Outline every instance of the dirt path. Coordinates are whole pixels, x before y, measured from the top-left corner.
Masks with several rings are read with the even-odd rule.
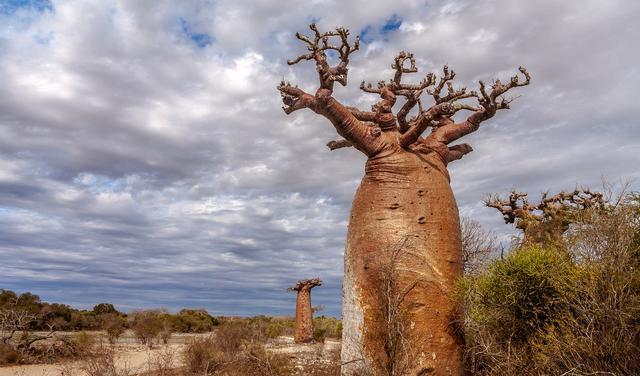
[[[119,371],[129,370],[131,374],[146,371],[154,366],[158,362],[170,362],[173,367],[179,367],[181,364],[179,355],[184,345],[178,344],[171,344],[169,345],[155,348],[150,350],[143,346],[116,346],[116,353],[117,359],[116,363]],[[0,367],[0,376],[60,376],[65,374],[62,371],[64,364],[52,364],[50,365],[28,365],[5,367]],[[68,364],[76,370],[78,366],[78,362]],[[173,356],[167,355],[172,353]]]

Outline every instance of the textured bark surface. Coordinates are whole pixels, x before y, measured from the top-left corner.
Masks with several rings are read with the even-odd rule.
[[[408,375],[431,374],[462,374],[462,346],[449,325],[453,317],[451,294],[456,279],[461,273],[460,230],[457,206],[449,185],[449,177],[444,163],[436,153],[426,155],[398,150],[388,155],[368,160],[366,167],[366,173],[356,194],[352,208],[345,254],[345,276],[348,281],[344,284],[342,361],[347,363],[343,374],[394,369]],[[384,345],[388,338],[384,312],[388,309],[381,282],[390,271],[398,273],[398,283],[390,294],[406,295],[400,303],[399,317],[391,317],[406,322],[403,335],[407,341],[397,346],[407,346],[406,353],[399,352],[393,360],[388,355],[389,349]],[[394,270],[390,270],[389,261],[400,245],[402,247]]]
[[[349,56],[359,49],[359,39],[350,44],[348,29],[340,28],[321,34],[313,23],[311,37],[297,33],[296,37],[306,45],[309,52],[287,62],[291,65],[303,61],[315,61],[320,85],[313,96],[284,81],[277,87],[282,96],[285,114],[307,108],[329,120],[342,138],[326,144],[332,150],[353,146],[368,157],[364,177],[353,201],[345,250],[345,272],[343,288],[343,314],[342,375],[463,375],[462,345],[453,331],[452,289],[462,270],[460,228],[457,206],[450,185],[446,165],[473,151],[469,144],[450,145],[455,141],[477,130],[482,122],[493,117],[499,109],[508,109],[512,100],[503,96],[510,89],[529,84],[530,76],[524,68],[518,68],[525,80],[515,75],[505,85],[496,79],[489,91],[481,80],[478,92],[453,87],[454,71],[445,66],[439,79],[432,72],[417,83],[402,83],[404,74],[417,72],[413,55],[402,50],[391,64],[396,73],[390,81],[379,81],[376,87],[362,83],[360,87],[365,92],[378,95],[380,99],[368,112],[342,105],[333,96],[335,81],[346,86]],[[460,110],[473,111],[464,121],[456,123],[452,117]],[[421,97],[424,91],[436,102],[427,109],[423,109]],[[328,64],[327,51],[332,51],[338,62],[333,67]],[[404,98],[405,102],[397,113],[391,112],[398,98]],[[469,100],[477,100],[477,105],[470,104]],[[422,135],[430,127],[429,135]]]
[[[322,284],[322,283],[318,278],[299,281],[296,285],[289,288],[290,291],[297,291],[296,309],[295,316],[294,343],[308,343],[313,341],[313,310],[311,304],[311,289]]]

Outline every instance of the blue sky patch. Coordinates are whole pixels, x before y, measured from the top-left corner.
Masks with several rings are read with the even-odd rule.
[[[180,21],[182,32],[188,37],[200,48],[204,48],[212,44],[214,40],[209,34],[205,33],[197,33],[193,32],[190,24],[184,19],[180,17]]]
[[[50,0],[4,0],[0,2],[0,15],[11,15],[22,9],[29,10],[35,10],[39,12],[49,11],[53,11],[53,5]]]
[[[388,33],[399,29],[402,23],[402,18],[396,14],[395,14],[389,18],[384,24],[381,31],[382,34]]]
[[[371,36],[372,27],[373,26],[369,25],[360,31],[359,36],[360,40],[364,43],[368,43],[372,41],[373,39]]]
[[[385,35],[393,32],[399,29],[402,23],[402,18],[396,14],[394,14],[389,18],[380,26],[368,25],[360,31],[359,35],[360,39],[363,43],[370,43],[377,39],[381,39],[386,40]]]

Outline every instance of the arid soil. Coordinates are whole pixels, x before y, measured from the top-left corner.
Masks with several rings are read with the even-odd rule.
[[[340,363],[340,341],[328,339],[323,343],[295,344],[292,337],[285,337],[283,336],[268,345],[267,350],[274,353],[287,354],[292,362],[296,365],[297,370],[301,372],[300,374],[310,374],[308,371],[313,369],[324,368]]]
[[[164,352],[170,352],[178,355],[184,345],[180,344],[171,344],[164,346],[159,346],[149,349],[145,346],[129,344],[127,345],[115,345],[114,348],[116,352],[117,360],[117,365],[119,370],[127,370],[133,373],[141,373],[153,368],[156,358],[161,357]],[[0,368],[0,376],[60,376],[65,375],[65,371],[67,367],[78,368],[77,362],[64,363],[41,365],[27,365],[6,367]],[[180,357],[175,355],[172,363],[176,367],[181,366]]]
[[[181,353],[185,342],[189,339],[200,335],[180,334],[172,337],[168,345],[156,345],[151,349],[136,343],[134,339],[127,336],[121,338],[113,348],[116,353],[118,370],[126,370],[128,374],[144,373],[156,368],[156,363],[161,361],[166,363],[168,358],[173,368],[178,368],[182,366]],[[295,363],[300,372],[317,367],[325,367],[339,361],[340,342],[335,340],[326,340],[324,344],[295,344],[292,337],[283,336],[267,344],[267,350],[274,353],[287,354],[291,361]],[[79,363],[75,362],[52,364],[11,366],[7,367],[0,367],[0,376],[66,376],[66,370],[70,367],[77,370]],[[166,354],[173,354],[171,357]]]

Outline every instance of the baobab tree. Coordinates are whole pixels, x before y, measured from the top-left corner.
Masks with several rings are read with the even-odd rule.
[[[312,278],[314,279],[299,280],[297,284],[288,288],[289,291],[297,291],[297,296],[296,305],[295,324],[294,343],[307,343],[313,341],[313,309],[311,305],[311,288],[322,285],[322,281],[318,278]]]
[[[593,192],[588,189],[581,190],[577,189],[571,192],[562,191],[555,195],[549,196],[548,193],[543,193],[539,203],[535,204],[530,203],[526,193],[512,191],[508,199],[501,199],[498,195],[490,196],[485,199],[485,205],[497,209],[503,216],[505,223],[513,224],[523,232],[523,244],[547,244],[562,248],[563,244],[562,236],[569,229],[569,225],[576,222],[579,214],[590,208],[601,209],[605,207],[606,203],[602,193],[598,192]]]
[[[309,109],[329,120],[342,138],[328,143],[331,150],[350,145],[367,156],[364,176],[353,201],[345,250],[345,273],[343,287],[343,309],[342,374],[349,375],[358,373],[393,374],[398,361],[393,354],[399,354],[410,361],[404,368],[405,374],[422,375],[429,373],[459,375],[463,373],[461,340],[450,327],[453,313],[451,292],[462,269],[460,224],[457,206],[451,189],[447,165],[472,151],[468,143],[454,144],[456,140],[477,130],[482,122],[491,118],[500,110],[509,108],[511,100],[503,96],[508,90],[529,84],[530,78],[524,67],[519,69],[524,78],[513,76],[506,84],[496,80],[490,87],[479,81],[479,92],[453,87],[455,72],[445,66],[440,77],[430,73],[417,83],[403,83],[406,74],[418,72],[412,53],[400,52],[393,61],[394,76],[388,81],[381,81],[375,86],[362,83],[360,89],[380,97],[369,112],[346,106],[333,97],[335,82],[346,87],[349,58],[359,47],[359,39],[350,40],[348,30],[342,27],[322,34],[313,23],[310,37],[297,33],[296,37],[305,44],[308,52],[288,61],[289,66],[306,60],[315,63],[320,86],[313,95],[284,81],[278,86],[286,115],[302,109]],[[393,308],[404,315],[407,323],[400,336],[403,351],[389,352],[385,302],[396,301],[402,306]],[[400,254],[392,263],[398,271],[394,289],[403,299],[384,299],[384,272],[391,259]],[[455,122],[452,117],[460,110],[472,111],[463,122]],[[425,92],[435,101],[429,108],[423,107],[422,96]],[[393,112],[397,99],[405,100],[399,110]],[[337,62],[330,65],[327,52]],[[402,252],[398,252],[397,244],[403,244]]]

